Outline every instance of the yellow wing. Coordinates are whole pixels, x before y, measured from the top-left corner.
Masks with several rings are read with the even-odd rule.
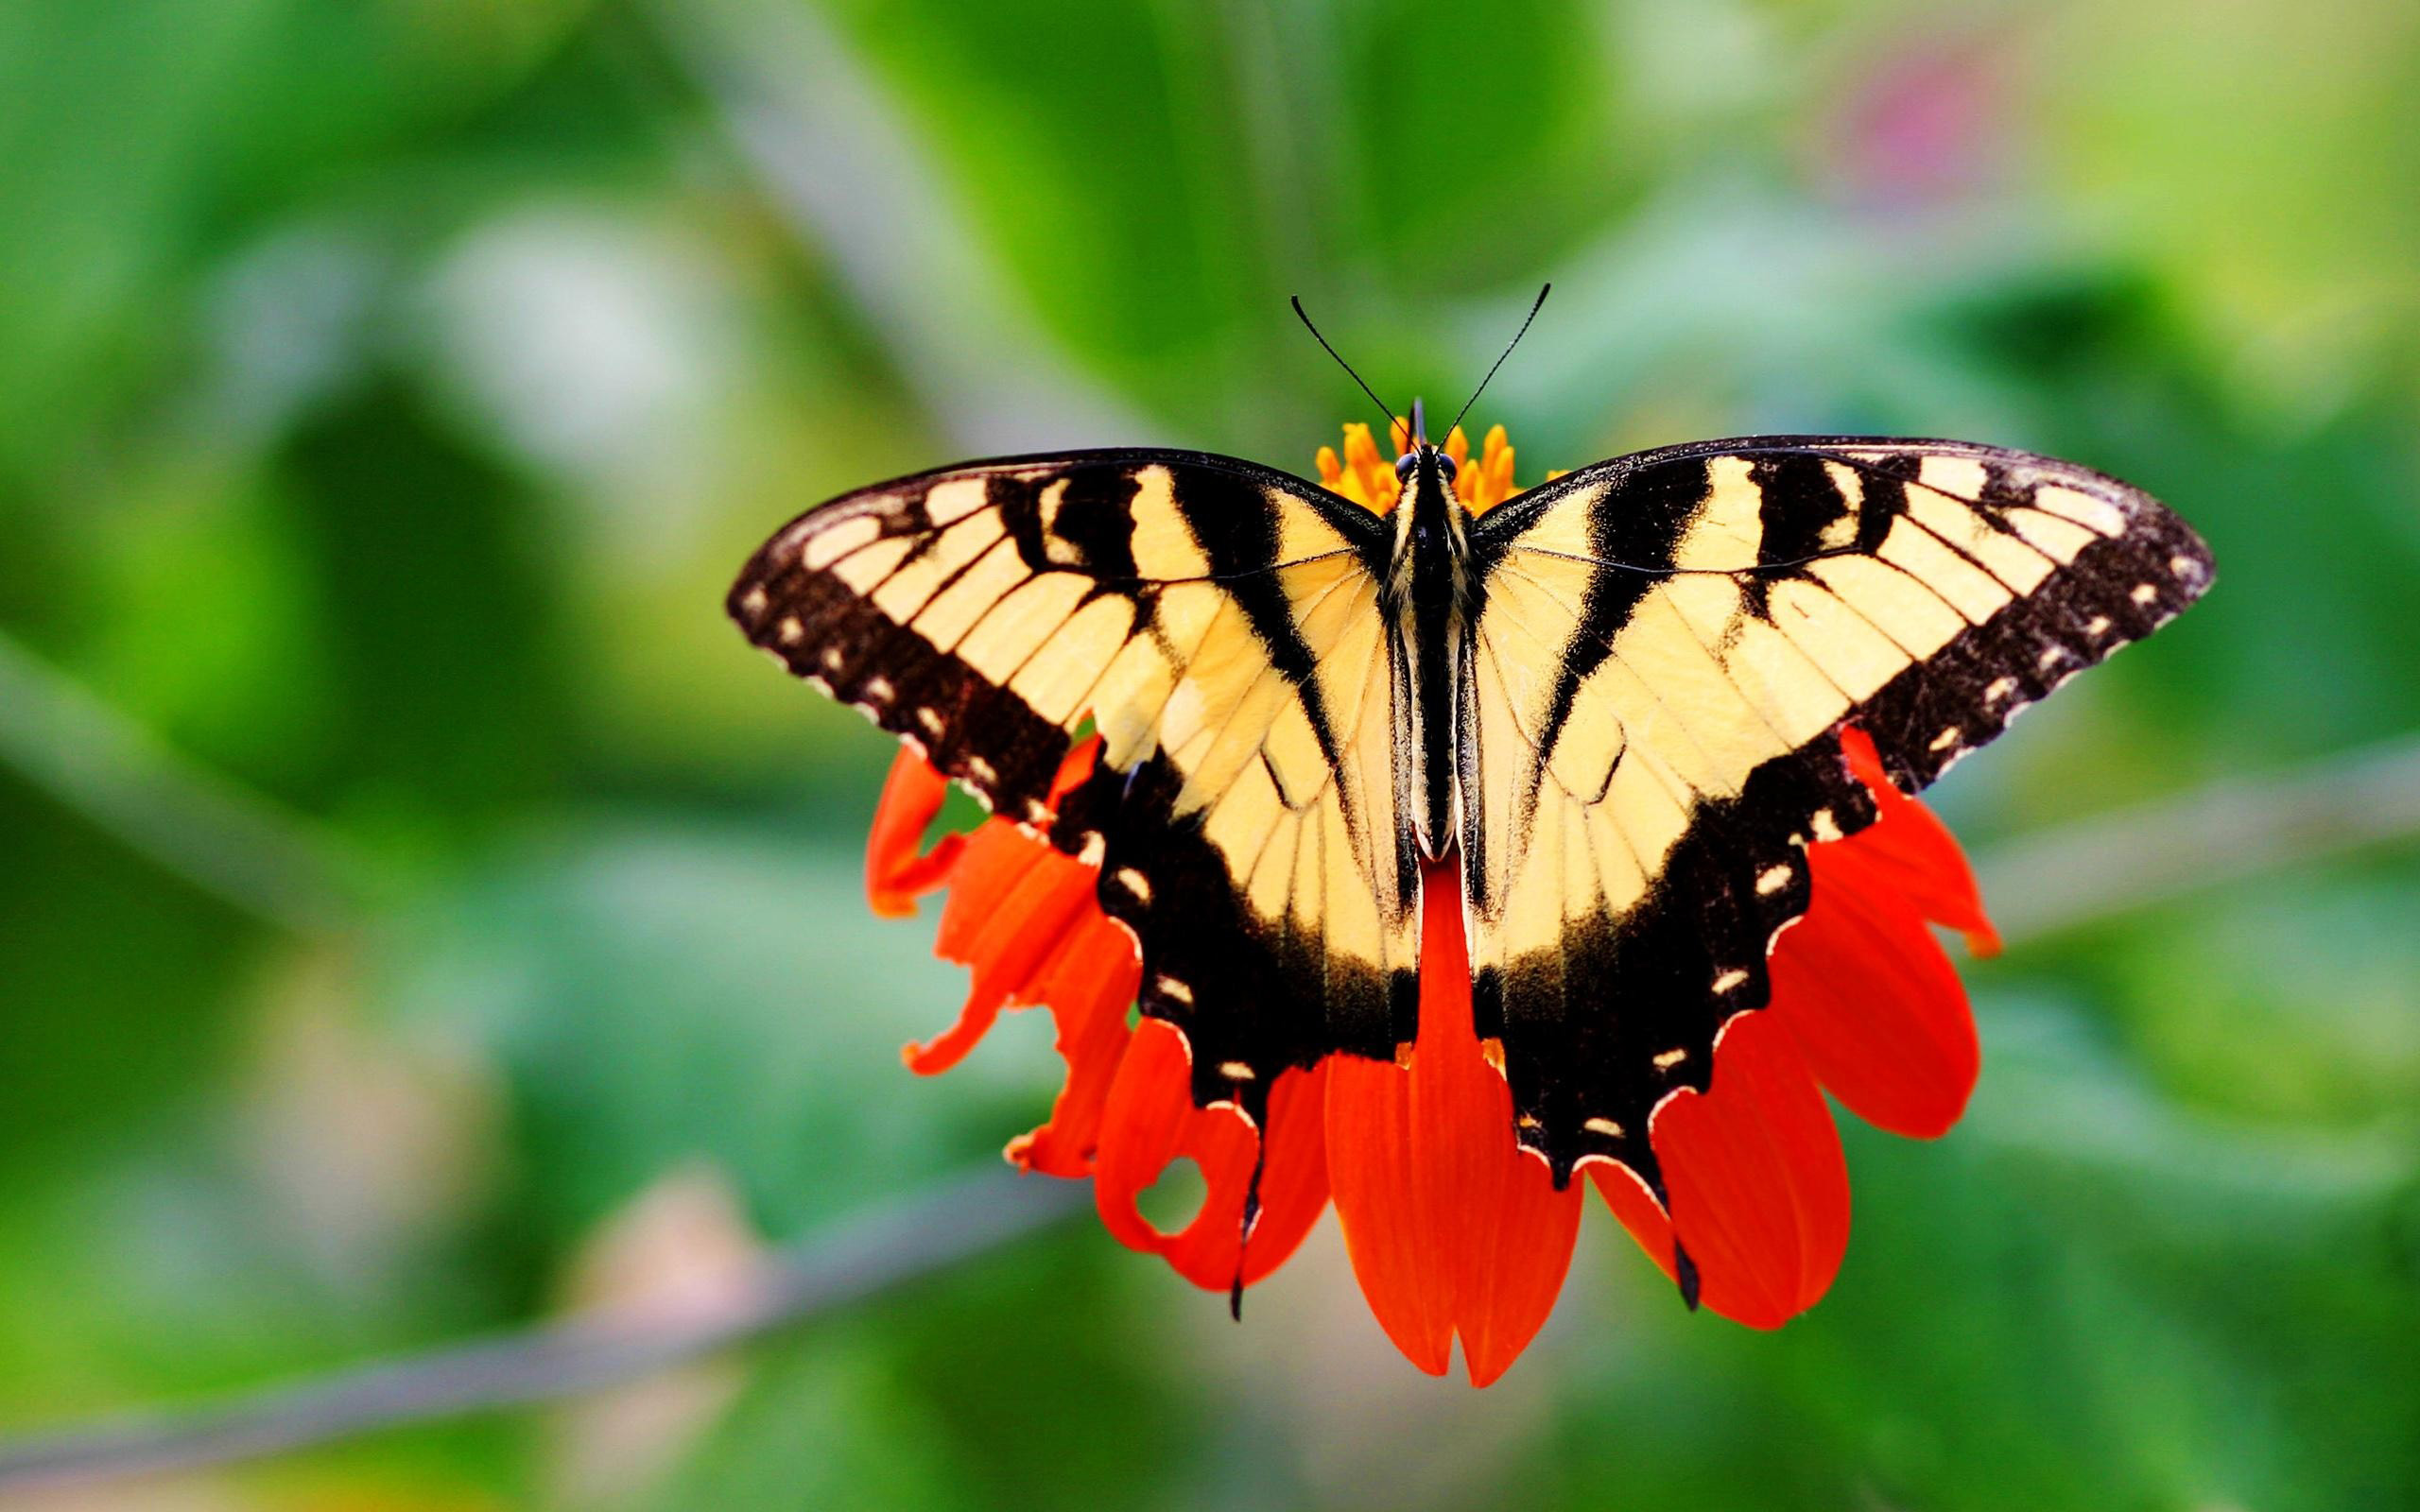
[[[2038,456],[1951,442],[1780,438],[1711,442],[1618,459],[1557,481],[1480,518],[1474,536],[1483,585],[1466,684],[1465,885],[1481,1033],[1501,1033],[1525,1139],[1564,1172],[1582,1158],[1610,1158],[1657,1180],[1646,1125],[1656,1105],[1679,1087],[1705,1088],[1720,1025],[1767,1001],[1766,959],[1776,933],[1806,909],[1805,846],[1872,823],[1872,801],[1844,768],[1837,730],[1852,720],[1872,735],[1895,781],[1919,788],[2062,680],[2180,612],[2211,580],[2208,552],[2187,527],[2149,497],[2102,474]]]
[[[971,464],[876,487],[813,509],[775,534],[736,580],[728,606],[750,638],[797,674],[863,711],[1001,814],[1047,830],[1055,845],[1100,866],[1103,906],[1134,928],[1144,954],[1143,1008],[1185,1029],[1193,1048],[1197,1098],[1257,1106],[1280,1070],[1340,1048],[1392,1055],[1396,1004],[1409,1004],[1416,954],[1416,868],[1404,850],[1394,765],[1398,713],[1372,564],[1386,549],[1376,516],[1311,485],[1242,461],[1184,453],[1113,452]],[[1098,769],[1049,816],[1048,784],[1087,719],[1105,741]]]

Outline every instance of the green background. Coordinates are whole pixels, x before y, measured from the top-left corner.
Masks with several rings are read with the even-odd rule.
[[[547,1317],[579,1297],[710,1296],[717,1265],[977,1164],[1043,1114],[1055,1077],[1046,1023],[1021,1016],[942,1081],[900,1072],[895,1046],[947,1022],[963,978],[927,957],[931,924],[871,920],[855,872],[888,743],[749,655],[718,612],[730,573],[778,522],[842,489],[972,454],[1121,441],[1190,444],[1300,468],[1362,404],[1284,308],[1299,292],[1383,393],[1460,399],[1543,279],[1558,292],[1475,417],[1512,428],[1525,479],[1634,446],[1764,429],[1956,435],[2074,456],[2170,499],[2213,542],[2221,583],[2187,619],[2066,693],[1936,792],[1985,863],[2043,828],[2339,754],[2420,727],[2420,8],[2381,0],[2022,5],[1529,0],[1456,11],[1379,0],[985,6],[944,0],[18,0],[0,8],[0,1430],[217,1393]],[[1229,1325],[1222,1307],[1081,1222],[632,1395],[384,1434],[273,1462],[90,1491],[77,1508],[1264,1507],[2403,1508],[2420,1501],[2420,862],[2394,843],[2117,908],[1972,968],[1987,1070],[1968,1121],[1926,1146],[1845,1128],[1858,1217],[1833,1296],[1777,1335],[1689,1315],[1599,1211],[1546,1335],[1487,1393],[1414,1373],[1361,1306],[1331,1224]],[[2014,912],[2055,907],[2061,879],[2028,875]]]

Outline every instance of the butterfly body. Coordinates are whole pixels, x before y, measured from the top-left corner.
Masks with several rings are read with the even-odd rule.
[[[976,462],[862,490],[800,516],[759,549],[732,590],[729,610],[753,643],[899,736],[999,812],[1099,868],[1100,905],[1133,931],[1143,957],[1141,1009],[1184,1031],[1197,1102],[1261,1110],[1278,1075],[1336,1053],[1389,1058],[1414,1037],[1423,874],[1460,879],[1478,1034],[1500,1045],[1521,1140],[1566,1177],[1581,1160],[1617,1161],[1660,1193],[1649,1125],[1674,1091],[1706,1088],[1722,1025],[1766,1003],[1772,941],[1809,905],[1806,848],[1872,823],[1874,800],[1844,765],[1842,729],[1864,730],[1898,786],[1918,789],[2066,678],[2176,614],[2209,585],[2208,552],[2186,525],[2142,492],[2072,463],[1960,442],[1826,437],[1752,438],[1660,449],[1586,467],[1475,515],[1456,497],[1453,461],[1414,431],[1387,515],[1256,463],[1189,452],[1101,452]],[[1053,780],[1088,722],[1102,743],[1090,775],[1053,800]]]
[[[1406,454],[1403,503],[1397,507],[1379,607],[1389,623],[1391,655],[1407,669],[1406,744],[1417,762],[1407,790],[1419,796],[1414,817],[1418,849],[1426,859],[1442,859],[1453,846],[1459,832],[1461,769],[1457,758],[1464,738],[1462,691],[1468,668],[1468,632],[1481,590],[1470,558],[1469,514],[1453,492],[1453,462],[1419,432],[1420,404],[1414,403],[1413,450]]]

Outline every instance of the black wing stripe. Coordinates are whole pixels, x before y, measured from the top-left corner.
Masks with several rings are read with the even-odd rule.
[[[1606,635],[1593,626],[1586,615],[1576,612],[1575,639],[1584,639],[1592,649],[1601,645],[1605,660],[1625,669],[1696,749],[1704,765],[1714,765],[1713,755],[1681,712],[1670,705],[1652,679],[1640,673],[1620,649],[1616,636]],[[1530,584],[1545,597],[1567,609],[1572,608],[1548,582],[1520,570],[1510,558],[1498,573],[1508,573]],[[1720,658],[1715,647],[1707,645],[1677,606],[1668,606],[1668,612],[1679,622],[1711,664],[1720,667]],[[1743,696],[1742,701],[1769,730],[1772,730],[1767,713]],[[1547,646],[1534,632],[1523,630],[1550,656],[1557,648]],[[1640,596],[1641,606],[1662,591],[1658,587]],[[1778,744],[1781,738],[1776,730],[1773,737]]]
[[[1265,731],[1269,719],[1254,717],[1254,702],[1272,680],[1284,682],[1287,696],[1299,701],[1308,718],[1314,709],[1325,710],[1315,687],[1286,673],[1273,663],[1260,671],[1223,720],[1196,732],[1186,746],[1200,745],[1205,752],[1219,752],[1237,738],[1251,738],[1251,726],[1257,723]],[[1360,592],[1352,579],[1340,577],[1289,610],[1296,623],[1305,623],[1340,591]],[[1340,756],[1329,754],[1326,779],[1321,790],[1334,782]],[[1236,753],[1240,759],[1266,758],[1265,747]],[[1286,797],[1285,786],[1272,767],[1270,774],[1282,798]],[[1316,791],[1304,804],[1287,804],[1298,809],[1318,799]],[[1312,721],[1315,733],[1324,713]],[[1202,781],[1197,770],[1196,782]]]
[[[1279,518],[1263,496],[1238,489],[1211,497],[1201,482],[1187,484],[1186,517],[1216,576],[1227,583],[1232,601],[1244,612],[1271,666],[1287,679],[1326,762],[1334,770],[1344,759],[1326,709],[1313,685],[1319,661],[1305,638],[1297,611],[1277,576],[1255,570],[1280,556]],[[1341,789],[1348,824],[1358,827],[1364,822]]]

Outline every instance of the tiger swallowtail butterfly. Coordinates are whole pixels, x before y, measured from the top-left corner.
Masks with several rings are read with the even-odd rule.
[[[1583,1160],[1616,1160],[1661,1192],[1649,1119],[1675,1091],[1706,1088],[1721,1026],[1767,1003],[1772,943],[1809,904],[1806,847],[1872,824],[1876,805],[1843,763],[1842,728],[1864,730],[1897,786],[1915,792],[2070,677],[2180,613],[2212,580],[2204,543],[2161,504],[2105,474],[2043,456],[1958,441],[1784,436],[1700,442],[1636,453],[1567,473],[1475,516],[1457,500],[1453,460],[1425,436],[1414,405],[1398,507],[1382,515],[1305,480],[1244,460],[1180,450],[1108,450],[971,462],[870,487],[821,505],[784,526],[746,564],[727,600],[739,627],[795,674],[866,713],[988,805],[1098,868],[1099,901],[1140,942],[1143,1011],[1184,1032],[1197,1104],[1234,1103],[1257,1119],[1279,1073],[1339,1054],[1392,1059],[1415,1034],[1422,866],[1459,852],[1477,1034],[1500,1045],[1520,1137],[1564,1181]],[[1053,805],[1052,778],[1088,725],[1103,741],[1093,774]]]

